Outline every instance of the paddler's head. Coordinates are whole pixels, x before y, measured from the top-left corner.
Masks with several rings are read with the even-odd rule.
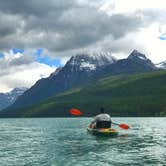
[[[105,113],[105,111],[103,107],[100,108],[100,113]]]

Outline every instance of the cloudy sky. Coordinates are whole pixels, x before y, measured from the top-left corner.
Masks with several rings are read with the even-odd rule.
[[[146,54],[154,63],[166,60],[166,0],[80,0],[13,0],[0,0],[0,77],[0,92],[5,92],[10,90],[13,88],[22,86],[29,87],[33,85],[38,79],[46,77],[58,67],[63,65],[72,55],[84,51],[102,51],[111,52],[116,58],[124,58],[134,49]]]

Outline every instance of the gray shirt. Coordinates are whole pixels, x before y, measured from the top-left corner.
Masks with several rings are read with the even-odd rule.
[[[101,114],[100,114],[96,116],[95,117],[93,121],[93,122],[100,121],[111,121],[111,118],[109,114],[103,113]]]

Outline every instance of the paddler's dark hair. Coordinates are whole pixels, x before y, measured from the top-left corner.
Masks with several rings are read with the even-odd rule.
[[[105,111],[103,107],[100,108],[100,113],[104,113]]]

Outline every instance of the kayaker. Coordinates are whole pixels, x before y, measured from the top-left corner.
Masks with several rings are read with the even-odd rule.
[[[91,124],[92,129],[93,128],[98,128],[96,129],[101,128],[111,128],[111,118],[109,114],[106,114],[104,108],[100,108],[100,114],[96,116],[95,117]]]

